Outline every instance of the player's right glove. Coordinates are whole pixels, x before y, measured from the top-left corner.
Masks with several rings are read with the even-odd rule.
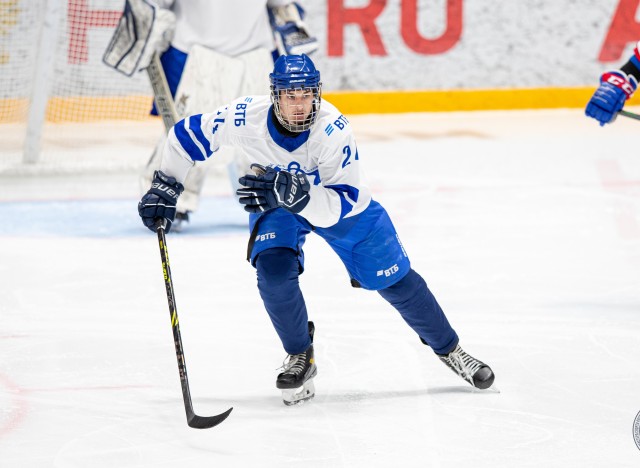
[[[167,219],[165,231],[169,232],[176,213],[176,205],[179,195],[184,191],[184,186],[173,177],[167,175],[160,171],[156,171],[150,189],[142,198],[138,205],[138,211],[144,225],[152,231],[156,231],[155,224],[157,219]]]
[[[599,88],[596,90],[586,107],[586,115],[599,121],[601,126],[614,121],[619,111],[623,108],[625,101],[631,97],[637,88],[637,81],[633,76],[627,75],[621,71],[617,70],[608,72],[602,75]]]
[[[284,170],[277,171],[270,167],[268,168],[258,164],[252,164],[251,168],[257,175],[249,174],[240,178],[239,182],[243,187],[235,191],[246,212],[259,213],[271,209],[281,207],[296,214],[303,210],[310,201],[310,184],[305,174],[293,174]]]

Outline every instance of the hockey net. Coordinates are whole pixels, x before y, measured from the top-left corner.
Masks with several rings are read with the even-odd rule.
[[[127,78],[102,63],[102,56],[124,7],[124,0],[0,0],[0,136],[4,143],[0,150],[0,175],[21,172],[81,172],[93,169],[119,170],[138,167],[145,162],[162,131],[162,124],[158,117],[149,117],[153,93],[144,72]],[[134,155],[127,155],[126,146],[113,146],[115,139],[125,143],[133,138]],[[35,140],[38,152],[29,158],[24,157],[26,149]]]

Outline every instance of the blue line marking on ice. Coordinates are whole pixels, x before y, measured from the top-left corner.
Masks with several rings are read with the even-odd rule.
[[[126,199],[122,200],[80,200],[58,201],[24,201],[0,203],[0,236],[18,236],[91,237],[97,238],[114,237],[128,237],[147,236],[151,234],[142,224],[137,212],[138,200]],[[196,236],[208,236],[227,235],[231,233],[248,236],[248,216],[233,197],[211,197],[202,199],[198,210],[191,218],[184,231],[175,235]]]

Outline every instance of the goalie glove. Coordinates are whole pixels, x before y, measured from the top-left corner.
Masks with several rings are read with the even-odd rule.
[[[316,38],[311,35],[306,24],[303,20],[304,15],[304,11],[301,6],[294,2],[283,6],[268,7],[269,20],[272,28],[278,51],[280,55],[293,55],[310,54],[318,49],[318,42]]]
[[[174,13],[170,10],[159,8],[147,0],[126,0],[124,10],[111,40],[103,57],[103,62],[107,65],[128,76],[132,76],[134,72],[143,70],[148,67],[155,52],[162,53],[168,48],[173,37],[176,19]]]
[[[181,183],[177,182],[175,178],[167,175],[160,171],[156,171],[150,189],[142,198],[138,205],[138,211],[144,225],[152,231],[156,231],[155,224],[157,219],[166,219],[166,225],[165,231],[168,233],[175,218],[176,212],[176,205],[178,198],[185,188]]]
[[[625,101],[631,97],[637,88],[637,81],[632,75],[628,75],[621,71],[615,70],[603,74],[600,80],[600,85],[591,98],[585,110],[586,115],[599,121],[601,126],[614,121],[619,111],[623,108]]]
[[[257,175],[249,174],[239,179],[239,184],[245,187],[237,189],[236,193],[239,197],[239,201],[244,207],[245,211],[252,213],[258,213],[280,207],[296,214],[303,210],[310,201],[310,184],[305,174],[293,174],[285,170],[277,171],[272,168],[267,168],[258,164],[252,164],[251,167]]]

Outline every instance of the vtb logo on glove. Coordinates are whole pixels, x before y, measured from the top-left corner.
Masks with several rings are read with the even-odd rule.
[[[310,199],[310,184],[305,174],[294,174],[283,170],[279,171],[257,164],[252,164],[251,169],[255,171],[255,175],[249,174],[239,179],[239,183],[244,187],[237,190],[236,193],[239,197],[239,201],[247,212],[257,213],[280,207],[297,214],[306,207]]]

